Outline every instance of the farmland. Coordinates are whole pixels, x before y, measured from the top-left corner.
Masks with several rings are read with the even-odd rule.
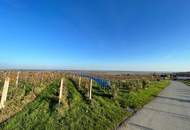
[[[5,76],[11,77],[7,100],[5,104],[5,108],[1,109],[0,114],[1,129],[4,130],[28,130],[35,129],[40,130],[44,129],[57,130],[65,130],[69,129],[76,130],[99,130],[114,129],[127,117],[133,114],[137,110],[141,108],[152,99],[154,95],[156,95],[170,83],[166,80],[160,80],[158,76],[154,75],[116,75],[96,73],[87,73],[92,77],[97,77],[103,79],[109,80],[111,84],[109,87],[103,87],[94,80],[92,82],[92,90],[90,91],[91,80],[86,77],[81,77],[78,73],[54,72],[21,72],[19,75],[19,79],[18,86],[14,85],[18,76],[18,72],[1,72],[0,86],[3,86]],[[63,90],[60,97],[60,90],[61,78],[63,81]],[[92,96],[90,99],[90,92]],[[2,92],[1,88],[0,92]]]

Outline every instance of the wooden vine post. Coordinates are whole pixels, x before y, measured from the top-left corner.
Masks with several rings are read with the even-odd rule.
[[[62,97],[63,93],[63,90],[64,78],[63,79],[62,77],[60,86],[59,99],[59,105],[61,102]]]
[[[74,73],[72,77],[74,81],[75,78],[75,74]]]
[[[20,72],[17,72],[16,83],[16,89],[18,87],[19,77],[20,76]]]
[[[8,90],[9,86],[10,78],[9,77],[5,78],[5,80],[2,94],[1,100],[0,109],[4,108],[5,106],[5,104],[7,97]]]
[[[81,80],[82,80],[80,76],[79,78],[79,88],[81,88]]]
[[[91,101],[92,97],[92,90],[93,80],[91,78],[90,83],[89,94],[89,98]]]

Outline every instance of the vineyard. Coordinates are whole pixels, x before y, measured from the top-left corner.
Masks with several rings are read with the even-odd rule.
[[[0,118],[0,129],[5,130],[29,130],[34,129],[41,130],[45,129],[50,130],[99,130],[114,129],[123,121],[125,117],[129,116],[148,102],[170,83],[166,80],[160,80],[159,76],[153,75],[144,76],[134,75],[117,75],[94,73],[90,73],[85,76],[78,73],[60,72],[31,72],[23,71],[19,72],[13,71],[9,72],[3,70],[0,74],[0,88],[1,103]],[[8,89],[7,94],[6,93],[6,88]]]

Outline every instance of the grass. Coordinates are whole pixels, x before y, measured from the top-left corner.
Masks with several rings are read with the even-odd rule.
[[[158,83],[156,82],[151,83],[150,87],[145,90],[142,89],[137,92],[129,92],[129,95],[128,93],[127,98],[128,100],[126,101],[129,107],[137,109],[142,107],[150,101],[156,96],[154,95],[158,95],[162,89],[163,90],[167,85],[168,87],[169,83],[168,81],[163,81]]]
[[[20,112],[6,122],[2,124],[0,128],[3,130],[34,130],[32,129],[39,130],[108,130],[113,129],[127,116],[131,114],[127,111],[127,107],[130,107],[134,109],[138,109],[148,102],[153,98],[153,95],[157,95],[162,89],[166,87],[169,83],[168,81],[152,82],[148,88],[132,92],[123,91],[119,90],[117,98],[113,99],[112,100],[109,96],[105,96],[107,91],[100,89],[99,86],[93,86],[93,100],[90,102],[83,97],[79,92],[71,81],[67,80],[69,108],[64,107],[63,105],[59,105],[57,97],[58,95],[59,82],[57,80],[53,83],[41,93],[37,99],[28,105]],[[65,111],[60,114],[60,110]]]
[[[36,96],[38,96],[38,94],[47,86],[38,86],[34,89],[39,91],[34,91],[36,92],[35,95],[32,91],[32,89],[33,85],[30,83],[23,80],[20,80],[19,85],[20,86],[16,88],[13,84],[10,84],[7,99],[7,101],[4,109],[0,110],[0,123],[4,122],[5,121],[11,117],[13,116],[20,111],[29,103],[35,100]],[[2,86],[1,91],[3,88]]]
[[[189,86],[190,86],[190,80],[184,80],[183,83],[184,83]]]

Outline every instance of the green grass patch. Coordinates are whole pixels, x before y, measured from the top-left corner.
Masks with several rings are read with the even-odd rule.
[[[137,109],[142,107],[154,98],[154,96],[159,94],[161,90],[163,90],[167,85],[168,87],[169,83],[168,81],[164,81],[160,82],[153,82],[149,85],[151,86],[145,89],[142,89],[136,92],[129,92],[129,94],[125,97],[129,100],[126,100],[127,103],[129,107],[136,109]]]

